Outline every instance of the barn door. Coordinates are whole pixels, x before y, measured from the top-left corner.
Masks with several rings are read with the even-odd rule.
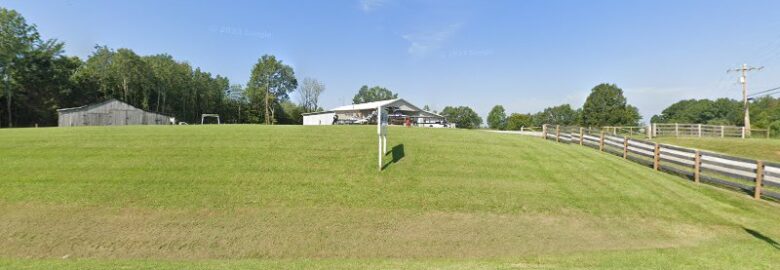
[[[127,123],[127,115],[126,111],[122,110],[113,110],[112,113],[112,119],[113,125],[126,125]]]

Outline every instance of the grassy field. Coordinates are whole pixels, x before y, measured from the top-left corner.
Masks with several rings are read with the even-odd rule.
[[[750,139],[732,138],[709,138],[687,137],[660,137],[653,140],[658,142],[706,150],[723,153],[735,156],[778,162],[780,162],[780,139],[772,139],[754,138]]]
[[[530,137],[465,130],[390,128],[386,169],[381,173],[376,170],[376,136],[374,127],[224,126],[158,126],[10,129],[0,130],[0,268],[17,269],[387,269],[743,269],[777,269],[780,265],[780,206],[737,193],[688,182],[585,147],[561,144]]]

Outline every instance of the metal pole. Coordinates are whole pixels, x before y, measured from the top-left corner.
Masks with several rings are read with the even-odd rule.
[[[378,170],[381,171],[382,169],[382,159],[383,155],[382,148],[382,137],[380,134],[378,137]]]

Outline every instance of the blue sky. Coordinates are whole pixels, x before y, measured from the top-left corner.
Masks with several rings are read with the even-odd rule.
[[[262,54],[274,54],[293,67],[298,77],[314,77],[327,85],[320,104],[326,108],[349,103],[361,84],[380,85],[391,89],[407,100],[439,110],[448,105],[468,105],[484,117],[493,105],[501,104],[510,112],[535,112],[549,106],[567,103],[580,107],[592,87],[601,82],[615,83],[624,90],[629,102],[639,107],[645,121],[671,103],[684,98],[741,97],[736,75],[724,72],[743,63],[767,68],[749,75],[749,87],[754,91],[780,86],[780,1],[432,1],[365,0],[319,1],[127,1],[6,1],[0,6],[15,9],[36,25],[45,38],[54,38],[66,42],[66,54],[86,58],[96,44],[130,48],[140,54],[167,53],[210,72],[226,76],[234,83],[246,84],[252,66]]]

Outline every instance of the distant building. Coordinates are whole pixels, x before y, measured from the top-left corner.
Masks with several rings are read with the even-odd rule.
[[[162,125],[173,124],[175,119],[169,116],[145,111],[115,99],[110,99],[105,101],[79,107],[58,109],[58,124],[61,127],[76,126],[99,126],[122,125]]]
[[[389,124],[394,125],[403,125],[408,122],[413,126],[436,127],[454,127],[454,123],[448,123],[444,116],[423,110],[403,99],[394,99],[341,106],[327,111],[308,113],[303,114],[303,125],[338,125],[361,124],[375,124],[377,117],[376,109],[380,106],[386,109],[389,115]]]

